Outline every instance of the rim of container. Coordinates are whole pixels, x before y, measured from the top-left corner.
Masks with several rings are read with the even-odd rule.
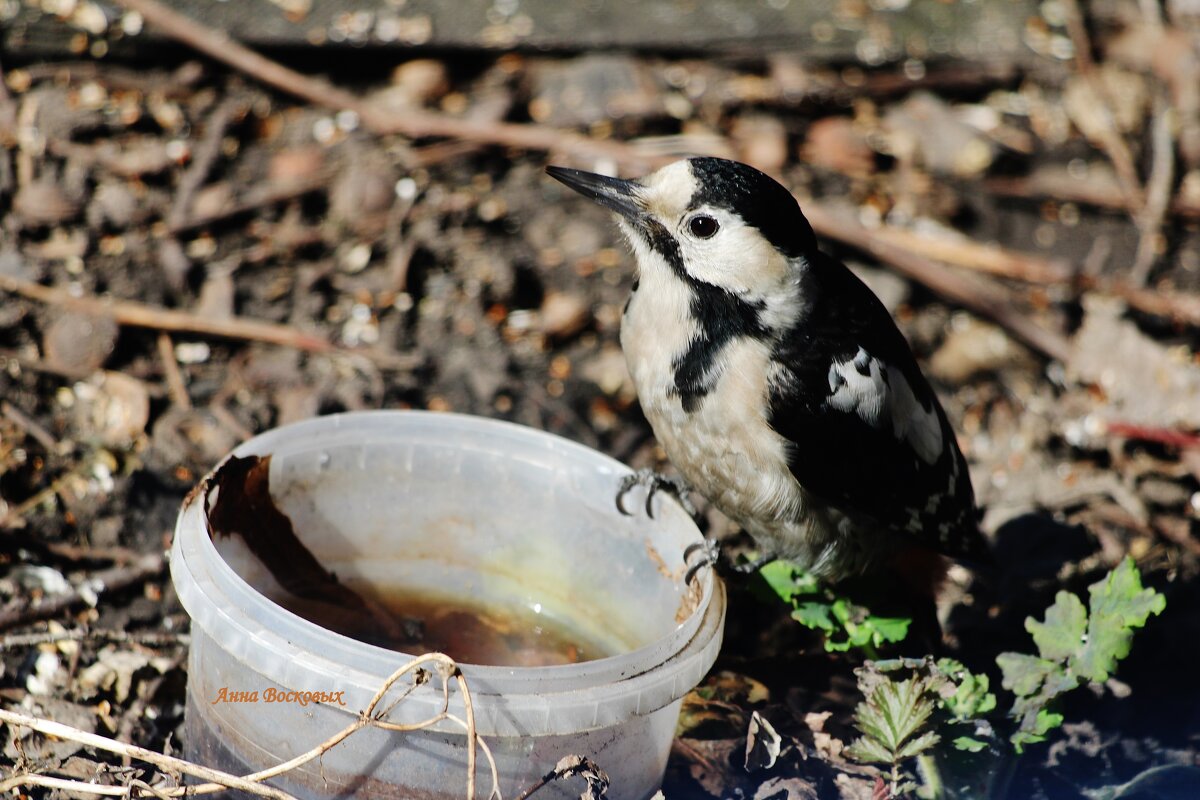
[[[262,649],[248,646],[251,641],[264,645],[285,645],[302,649],[307,656],[298,666],[307,671],[318,671],[354,682],[373,693],[390,673],[407,659],[421,655],[377,646],[331,631],[276,604],[247,583],[220,555],[204,524],[204,493],[196,493],[193,503],[186,500],[177,521],[170,568],[179,598],[193,620],[226,649],[266,675],[279,670]],[[553,694],[622,681],[657,668],[685,650],[701,626],[714,596],[714,582],[711,569],[701,572],[702,595],[689,617],[669,632],[637,649],[574,664],[527,667],[459,663],[475,694]],[[400,423],[440,422],[486,434],[503,434],[545,444],[594,462],[597,468],[607,468],[617,475],[633,473],[627,466],[605,454],[551,433],[500,420],[455,413],[412,410],[369,410],[327,415],[268,430],[234,448],[229,457],[271,454],[281,439],[304,435],[316,427],[326,434],[352,431],[355,424],[371,418],[393,420]],[[287,615],[294,635],[285,637],[256,622],[249,610]],[[223,609],[214,607],[211,601],[223,596],[229,601]],[[697,543],[703,540],[698,528],[687,518]],[[187,573],[188,581],[179,581],[181,571]],[[199,595],[207,595],[211,602],[204,604]]]

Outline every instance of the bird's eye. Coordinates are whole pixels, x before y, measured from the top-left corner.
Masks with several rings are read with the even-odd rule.
[[[688,224],[691,234],[698,238],[705,239],[711,238],[719,230],[719,224],[716,219],[711,216],[705,215],[698,215],[690,219]]]

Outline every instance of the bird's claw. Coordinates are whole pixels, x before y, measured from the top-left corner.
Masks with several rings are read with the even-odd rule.
[[[696,553],[700,553],[698,560],[689,566],[684,576],[684,586],[689,585],[698,572],[705,567],[714,567],[718,564],[720,551],[719,544],[714,540],[708,538],[684,548],[683,557],[684,563],[688,564]]]
[[[758,571],[767,564],[778,559],[775,554],[769,552],[760,555],[751,560],[733,564],[730,567],[731,571],[744,575],[750,575]]]
[[[694,517],[698,512],[687,495],[690,490],[686,482],[679,478],[667,476],[649,469],[641,469],[622,478],[615,499],[617,509],[622,514],[628,516],[632,514],[624,507],[624,497],[629,491],[638,486],[646,487],[645,509],[648,516],[653,518],[652,501],[658,491],[666,490],[676,497],[684,511]]]

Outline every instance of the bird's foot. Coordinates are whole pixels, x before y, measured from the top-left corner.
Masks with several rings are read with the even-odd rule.
[[[690,488],[685,481],[680,478],[667,476],[649,469],[642,469],[622,478],[615,498],[617,509],[626,516],[632,514],[624,507],[624,498],[634,487],[641,486],[646,488],[645,510],[648,516],[653,517],[652,502],[656,493],[665,490],[675,496],[684,510],[691,516],[696,516],[697,510],[688,497]]]
[[[693,577],[704,567],[720,568],[721,572],[742,575],[751,575],[778,557],[772,553],[766,553],[750,561],[722,565],[720,558],[720,546],[715,540],[706,539],[685,548],[683,556],[685,564],[690,564],[683,580],[685,585],[690,583]]]
[[[683,555],[685,565],[689,565],[684,577],[684,586],[689,585],[700,570],[706,567],[714,567],[719,563],[720,545],[714,540],[706,538],[685,548]]]

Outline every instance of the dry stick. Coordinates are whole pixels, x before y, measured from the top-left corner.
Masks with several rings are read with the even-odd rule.
[[[53,616],[74,606],[95,601],[96,597],[107,592],[116,591],[152,578],[162,573],[165,561],[161,555],[148,554],[131,564],[116,566],[93,573],[85,580],[84,585],[66,594],[55,596],[27,606],[7,609],[0,613],[0,630]]]
[[[1146,187],[1146,201],[1135,221],[1139,230],[1139,240],[1134,263],[1130,271],[1130,283],[1139,287],[1145,285],[1155,260],[1162,228],[1170,202],[1174,170],[1174,153],[1175,145],[1168,113],[1169,105],[1161,93],[1156,96],[1151,131],[1151,142],[1153,150],[1152,164]]]
[[[160,331],[156,342],[159,358],[162,363],[165,382],[166,382],[169,396],[174,404],[184,410],[190,410],[192,406],[181,371],[176,360],[173,342],[166,332]]]
[[[1191,294],[1169,293],[1159,290],[1132,286],[1127,284],[1098,282],[1097,290],[1108,292],[1125,300],[1132,307],[1143,312],[1168,318],[1175,322],[1195,327],[1200,327],[1200,295]]]
[[[1068,261],[1012,251],[998,246],[946,235],[929,235],[902,228],[888,226],[869,231],[875,239],[934,260],[1024,282],[1043,284],[1060,284],[1071,280],[1074,271]]]
[[[29,436],[41,444],[46,451],[52,454],[60,453],[60,442],[47,430],[35,420],[7,401],[0,401],[0,413],[14,424],[20,428]]]
[[[1119,193],[1110,191],[1104,186],[1073,179],[1065,172],[1036,172],[1029,176],[1000,176],[984,179],[984,188],[989,194],[1006,197],[1037,201],[1047,200],[1078,203],[1096,207],[1133,213],[1133,209]],[[1200,205],[1182,197],[1173,197],[1168,204],[1168,213],[1186,219],[1200,219]]]
[[[226,97],[208,118],[204,135],[193,152],[191,163],[179,181],[172,204],[166,219],[167,227],[172,228],[182,222],[188,217],[195,195],[203,185],[220,155],[225,132],[233,121],[246,107],[246,103],[241,97]]]
[[[80,641],[91,640],[132,644],[153,648],[187,646],[190,642],[189,634],[152,631],[130,633],[117,630],[101,630],[67,629],[23,634],[6,634],[0,641],[0,651],[21,647],[28,647],[65,641]]]
[[[339,349],[320,337],[302,333],[288,326],[244,318],[205,318],[182,310],[164,309],[133,301],[91,297],[77,297],[64,290],[45,286],[8,275],[0,275],[0,290],[16,293],[33,300],[93,314],[109,316],[122,325],[174,332],[183,332],[235,339],[265,342],[294,348],[310,352],[328,353]]]
[[[638,157],[634,150],[618,142],[595,140],[577,133],[544,126],[462,119],[418,110],[394,112],[377,108],[351,93],[283,66],[240,44],[226,33],[200,24],[154,0],[117,0],[118,4],[141,14],[147,23],[173,38],[272,87],[320,106],[337,110],[350,110],[357,113],[364,126],[376,134],[401,134],[412,138],[443,137],[535,150],[568,150],[579,155],[644,166],[651,160]]]
[[[187,218],[196,194],[204,183],[221,153],[221,146],[226,130],[244,104],[239,97],[226,97],[208,117],[205,131],[193,153],[193,160],[180,179],[170,208],[166,217],[167,235],[159,244],[158,259],[162,271],[175,290],[181,289],[190,263],[183,246],[172,229]]]
[[[194,764],[185,760],[169,756],[55,722],[0,709],[0,721],[9,725],[29,728],[45,735],[76,742],[120,755],[128,755],[141,761],[145,761],[163,769],[193,776],[225,787],[238,789],[275,800],[296,800],[292,796],[282,791],[228,773]],[[17,775],[0,783],[0,793],[6,793],[12,788],[24,784],[33,775]],[[168,793],[176,796],[197,791],[192,787],[181,787]],[[123,790],[122,794],[129,795],[129,790]],[[97,786],[102,791],[110,788]],[[111,792],[101,791],[105,795]]]
[[[322,171],[313,176],[268,182],[250,191],[239,200],[201,215],[190,215],[168,224],[168,233],[175,236],[265,207],[295,199],[309,193],[327,188],[334,173],[330,171]]]
[[[0,794],[8,794],[11,790],[24,786],[36,786],[63,790],[83,794],[93,794],[109,796],[127,796],[131,793],[126,787],[114,785],[104,785],[88,783],[81,781],[63,779],[32,773],[27,773],[13,776],[0,782]]]
[[[902,274],[925,285],[935,292],[982,316],[987,317],[1007,330],[1015,337],[1051,359],[1066,360],[1070,352],[1070,344],[1066,337],[1039,324],[1015,309],[1009,296],[1001,287],[958,273],[943,265],[870,235],[870,231],[857,223],[812,204],[807,204],[807,215],[814,228],[826,236],[862,249],[892,266]]]
[[[1066,26],[1074,49],[1077,69],[1100,102],[1099,113],[1107,130],[1099,143],[1114,166],[1128,206],[1135,209],[1135,219],[1141,213],[1145,200],[1130,151],[1126,142],[1118,130],[1113,115],[1107,90],[1095,69],[1095,65],[1091,55],[1091,45],[1082,11],[1077,0],[1064,0],[1062,5],[1066,20]]]

